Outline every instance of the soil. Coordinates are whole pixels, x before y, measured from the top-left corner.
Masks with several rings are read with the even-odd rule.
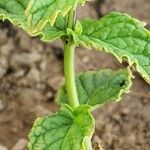
[[[22,30],[12,26],[9,22],[0,22],[0,149],[3,145],[8,149],[12,149],[20,139],[23,141],[27,140],[27,136],[34,120],[38,117],[55,112],[58,108],[54,101],[56,93],[63,78],[63,52],[61,42],[54,42],[51,44],[43,43],[37,38],[31,38]],[[97,110],[93,113],[96,119],[96,130],[92,140],[94,145],[100,145],[105,150],[150,150],[150,87],[133,69],[135,77],[133,86],[130,93],[128,95],[124,95],[122,101],[115,103],[110,103]],[[79,8],[78,14],[78,18],[88,17],[95,18],[103,16],[108,12],[114,10],[125,12],[127,12],[131,15],[144,21],[149,23],[146,27],[150,28],[150,0],[126,0],[122,1],[118,0],[98,0],[88,4],[83,8]],[[78,48],[76,52],[76,71],[78,72],[88,70],[94,70],[102,68],[108,68],[116,69],[126,67],[126,63],[121,64],[111,55],[100,52],[92,51],[94,50],[89,51],[83,48]],[[23,150],[27,148],[25,147],[18,149]]]

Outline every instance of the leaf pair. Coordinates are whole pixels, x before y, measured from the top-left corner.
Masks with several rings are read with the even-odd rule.
[[[115,56],[121,63],[124,58],[128,60],[130,66],[134,66],[144,79],[150,84],[150,32],[144,28],[144,23],[137,20],[124,13],[113,12],[108,15],[104,17],[97,21],[90,19],[84,19],[76,24],[80,31],[79,33],[75,31],[73,35],[77,34],[76,38],[78,38],[78,43],[86,47],[90,48],[93,46],[99,50],[104,50],[109,53]],[[25,30],[32,36],[41,36],[42,40],[48,42],[54,40],[63,36],[68,35],[67,24],[67,17],[66,15],[70,9],[76,9],[77,5],[80,3],[84,4],[85,0],[24,0],[0,0],[0,19],[6,19],[10,20],[13,24],[19,25]],[[75,26],[75,30],[77,30]]]
[[[128,61],[130,66],[132,66],[136,68],[136,69],[140,74],[146,81],[146,82],[150,84],[150,32],[146,29],[144,27],[144,23],[141,22],[135,19],[124,13],[113,12],[108,15],[104,17],[97,21],[96,20],[88,19],[84,19],[77,23],[75,27],[76,40],[80,44],[86,47],[92,49],[90,48],[94,47],[98,50],[102,50],[115,56],[121,63],[123,59],[124,59]],[[64,25],[60,30],[56,30],[53,35],[56,35],[55,38],[52,38],[52,34],[48,36],[46,32],[42,34],[46,37],[44,37],[43,40],[48,41],[59,38],[63,35],[68,34],[66,29],[66,25],[64,21]],[[57,26],[61,26],[60,25],[58,20],[58,24],[56,20]]]
[[[87,138],[91,139],[95,127],[95,123],[93,118],[90,112],[92,110],[97,106],[102,105],[108,101],[114,101],[119,100],[122,93],[128,92],[131,86],[131,72],[127,69],[114,72],[110,70],[102,70],[97,72],[93,72],[83,73],[77,76],[76,77],[76,84],[79,100],[80,106],[73,110],[68,105],[68,97],[66,92],[65,85],[62,86],[58,94],[57,101],[62,104],[62,106],[59,112],[53,115],[37,119],[35,123],[29,136],[30,141],[29,146],[29,150],[72,150],[70,149],[77,150],[85,150],[84,143],[85,139]]]
[[[129,65],[135,67],[136,69],[140,74],[146,81],[146,82],[150,84],[150,32],[146,29],[144,27],[144,23],[141,22],[129,16],[129,15],[116,12],[113,12],[108,15],[104,17],[97,21],[96,20],[88,19],[84,19],[79,22],[77,22],[73,36],[76,34],[76,42],[77,40],[79,45],[80,44],[86,47],[92,49],[90,48],[94,47],[98,50],[104,50],[104,51],[113,55],[121,62],[125,59],[129,62]],[[57,32],[58,30],[54,33],[61,33],[57,36],[55,36],[55,39],[68,34],[66,30],[65,29],[65,24],[64,22],[64,27],[61,31]],[[45,35],[45,39],[43,40],[48,41],[53,40],[50,35],[48,37],[46,32]]]
[[[122,70],[115,72],[108,70],[100,70],[102,71],[84,73],[76,76],[76,84],[79,101],[80,105],[85,105],[77,108],[79,110],[87,105],[90,107],[85,109],[80,117],[80,123],[76,124],[76,128],[71,128],[71,135],[69,129],[65,125],[61,125],[61,119],[58,118],[54,123],[60,125],[63,127],[61,131],[65,134],[62,138],[66,142],[62,143],[57,136],[59,135],[51,128],[45,132],[40,131],[39,136],[34,134],[38,129],[36,124],[40,124],[40,120],[34,125],[33,130],[30,135],[30,149],[42,149],[46,145],[46,141],[48,142],[48,146],[52,141],[54,146],[59,146],[57,147],[49,147],[46,149],[58,149],[67,150],[74,148],[73,150],[84,149],[83,144],[86,136],[90,137],[93,132],[94,124],[93,120],[89,111],[100,105],[100,106],[109,101],[114,101],[119,100],[122,93],[126,92],[130,89],[131,85],[131,72],[128,70]],[[104,50],[109,53],[113,54],[121,63],[123,59],[127,59],[130,66],[135,66],[137,70],[149,84],[150,82],[150,32],[144,28],[144,24],[136,20],[125,14],[114,12],[108,15],[97,21],[89,19],[85,19],[79,22],[78,23],[78,31],[82,31],[77,34],[78,39],[78,43],[86,47],[91,48],[92,46],[99,50]],[[59,91],[57,98],[57,102],[62,103],[68,104],[68,98],[65,85],[63,85]],[[48,126],[53,125],[53,115],[44,120],[49,120]],[[56,137],[53,142],[51,138],[44,141],[44,136],[52,137],[52,136]],[[67,34],[65,27],[63,29],[58,31],[63,32],[62,36],[63,35]],[[74,121],[69,123],[70,127],[74,126]],[[51,35],[47,39],[49,42]],[[59,126],[55,129],[59,131]],[[35,144],[31,142],[34,139]],[[81,112],[75,112],[78,114],[82,113]],[[61,114],[65,115],[66,111]],[[74,139],[78,141],[74,143]],[[59,38],[62,35],[58,35]],[[89,123],[88,120],[92,120]],[[74,144],[78,143],[78,146]],[[42,148],[37,146],[43,146]],[[55,39],[58,37],[56,35]],[[89,124],[84,124],[87,122]],[[41,124],[39,127],[41,128]],[[88,133],[86,129],[88,129]],[[49,135],[45,134],[48,133]],[[85,118],[88,117],[88,119]]]
[[[99,50],[103,50],[115,56],[121,63],[124,58],[128,60],[130,66],[134,66],[144,79],[150,84],[150,32],[144,28],[144,24],[141,22],[125,14],[113,12],[97,21],[90,19],[84,19],[80,21],[77,21],[73,29],[74,30],[68,29],[67,25],[68,21],[68,17],[67,13],[72,9],[75,9],[79,3],[83,5],[86,0],[0,0],[0,19],[3,20],[7,19],[16,25],[18,25],[28,32],[32,36],[41,36],[41,40],[48,42],[66,36],[71,36],[76,44],[80,44],[88,48],[94,47]],[[85,150],[84,144],[85,138],[91,138],[92,134],[94,131],[94,121],[90,111],[103,104],[109,101],[114,101],[119,100],[122,94],[128,92],[131,86],[131,79],[132,75],[130,70],[126,69],[114,72],[106,69],[102,71],[82,73],[76,76],[76,85],[80,106],[73,110],[70,107],[68,103],[68,98],[65,85],[64,83],[58,93],[57,100],[62,106],[59,112],[53,115],[37,119],[29,136],[30,141],[29,146],[29,150],[71,150],[69,149],[78,150]]]

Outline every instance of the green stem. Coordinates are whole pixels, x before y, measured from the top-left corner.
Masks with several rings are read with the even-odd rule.
[[[74,63],[74,53],[76,45],[70,42],[69,41],[66,45],[65,43],[64,52],[64,68],[65,80],[66,88],[69,99],[69,103],[70,105],[73,109],[79,105],[77,93],[75,81]]]
[[[70,41],[71,39],[68,41],[66,41],[66,43],[64,47],[64,70],[65,78],[65,82],[67,93],[69,100],[69,104],[73,109],[77,107],[78,105],[79,107],[79,104],[77,92],[75,80],[75,76],[74,61],[74,55],[76,44],[74,42]],[[74,12],[75,14],[74,10],[70,10],[68,17],[68,28],[73,29],[74,23]],[[91,139],[92,138],[87,138],[84,143],[86,150],[92,150]]]
[[[66,87],[68,98],[69,96],[69,104],[73,109],[77,107],[78,105],[79,107],[79,104],[77,92],[75,81],[75,77],[74,64],[74,53],[76,45],[74,43],[68,42],[69,43],[65,44],[64,49],[64,66],[65,82]],[[86,150],[92,150],[91,138],[86,138],[84,143]]]

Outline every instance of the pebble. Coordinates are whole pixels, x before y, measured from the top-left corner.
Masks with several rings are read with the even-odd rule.
[[[8,64],[6,58],[4,57],[0,57],[0,78],[2,78],[6,73],[8,68]]]
[[[13,39],[7,39],[7,43],[1,46],[0,47],[0,55],[5,57],[8,58],[10,54],[13,49],[15,49],[14,43]],[[10,59],[8,59],[8,60],[9,60]]]
[[[7,41],[7,37],[6,30],[4,30],[0,29],[0,36],[1,34],[0,41],[0,45],[2,45]]]
[[[42,56],[38,53],[36,52],[26,53],[28,52],[21,52],[23,53],[18,54],[20,53],[13,53],[10,60],[11,61],[11,65],[15,68],[15,67],[25,65],[33,65],[35,63],[40,61]]]
[[[2,145],[0,145],[0,150],[8,150],[7,147],[6,147]]]
[[[0,100],[0,111],[2,111],[4,109],[5,105],[1,99]],[[0,150],[1,150],[1,149],[0,148]]]
[[[49,78],[47,84],[48,82],[48,85],[54,89],[55,90],[56,90],[60,87],[60,83],[62,83],[63,77],[58,76],[60,75],[56,75],[52,78]]]
[[[28,72],[27,79],[29,80],[29,84],[30,83],[40,82],[41,76],[40,78],[40,73],[36,68],[32,68],[29,73]]]
[[[48,99],[52,99],[54,95],[53,94],[51,91],[48,91],[46,94],[46,98]]]
[[[34,110],[37,117],[46,115],[51,114],[51,112],[42,106],[41,105],[37,105],[37,107],[36,105]]]
[[[27,70],[20,68],[22,69],[16,70],[18,71],[14,73],[14,77],[17,78],[23,77],[25,75],[26,71]]]
[[[13,147],[11,150],[25,150],[25,149],[27,146],[27,140],[23,139],[22,139],[18,140],[18,141]],[[0,148],[0,150],[1,150],[1,149]]]
[[[40,67],[41,71],[45,71],[46,69],[47,64],[46,60],[44,60],[40,63]]]
[[[93,139],[94,145],[93,146],[94,150],[103,150],[102,146],[102,142],[100,138],[96,135],[95,135]]]
[[[30,38],[26,33],[21,31],[20,29],[17,34],[18,38],[20,39],[19,44],[21,48],[21,49],[28,50],[28,52],[31,48],[31,44],[28,44],[32,42]]]
[[[90,60],[91,59],[87,56],[84,56],[82,59],[84,63],[88,63]]]

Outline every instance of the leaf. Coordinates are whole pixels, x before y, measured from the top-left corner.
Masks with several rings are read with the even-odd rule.
[[[128,60],[130,66],[135,66],[137,70],[146,81],[150,84],[150,32],[144,28],[144,23],[141,22],[129,16],[129,15],[116,12],[113,12],[108,15],[97,21],[89,19],[85,19],[81,21],[83,31],[81,36],[79,36],[80,40],[80,44],[90,48],[92,46],[99,50],[104,50],[107,52],[113,54],[121,63],[124,58]]]
[[[77,6],[77,4],[82,3],[82,5],[85,1],[86,0],[79,1],[81,0],[1,0],[0,3],[0,19],[4,19],[3,20],[7,19],[11,21],[13,23],[17,25],[18,25],[24,29],[31,35],[36,35],[43,30],[43,29],[47,24],[48,23],[52,26],[54,25],[58,16],[61,15],[64,17],[69,11],[69,10],[73,9],[75,10]]]
[[[49,42],[61,37],[61,36],[66,35],[67,23],[67,17],[68,16],[64,17],[61,15],[58,16],[53,26],[50,25],[50,23],[47,23],[43,29],[39,30],[38,30],[35,28],[34,30],[30,30],[31,26],[29,26],[28,21],[29,18],[26,16],[25,15],[25,10],[29,2],[29,0],[23,0],[25,1],[19,0],[13,0],[11,1],[5,0],[1,1],[0,2],[0,19],[4,20],[6,19],[10,20],[12,24],[18,25],[28,32],[29,35],[32,36],[40,36],[43,41]]]
[[[67,26],[67,22],[66,17],[58,16],[58,18],[57,18],[55,23],[54,26],[51,26],[50,23],[47,23],[47,24],[42,31],[37,34],[38,35],[42,36],[41,37],[41,40],[47,42],[49,42],[57,39],[61,37],[66,35],[67,34],[66,32]]]
[[[30,141],[28,146],[29,150],[73,150],[82,150],[84,149],[83,144],[85,138],[88,137],[92,138],[91,137],[94,131],[95,123],[94,125],[94,120],[89,111],[88,112],[89,107],[85,105],[84,106],[80,106],[73,110],[68,106],[64,105],[59,112],[50,116],[45,117],[37,119],[34,124],[30,134],[29,135],[29,139]]]
[[[76,86],[78,95],[79,103],[82,104],[87,104],[91,106],[96,106],[101,105],[109,101],[113,101],[120,100],[120,96],[124,93],[126,93],[128,92],[130,87],[131,87],[131,80],[132,74],[131,76],[131,71],[127,69],[123,70],[116,71],[112,71],[108,69],[104,69],[106,70],[102,70],[95,72],[96,71],[91,72],[81,73],[80,75],[76,76]],[[58,95],[56,99],[58,103],[67,103],[68,105],[68,98],[65,86],[64,84],[60,89],[58,93]]]
[[[25,13],[25,10],[29,1],[30,0],[1,0],[0,3],[0,19],[4,20],[7,19],[13,23],[17,25],[19,25],[23,27],[25,26],[27,22],[27,18],[24,13]]]
[[[30,0],[26,9],[25,12],[28,17],[28,20],[30,24],[31,28],[31,30],[34,30],[35,28],[39,30],[43,28],[46,24],[48,21],[53,26],[58,15],[59,14],[61,13],[64,16],[68,13],[70,9],[75,9],[77,7],[78,1],[79,0],[43,0]]]

